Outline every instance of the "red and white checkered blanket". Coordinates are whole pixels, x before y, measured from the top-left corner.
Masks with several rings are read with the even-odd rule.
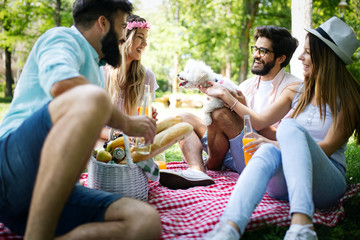
[[[163,229],[162,239],[199,239],[207,232],[213,229],[222,214],[237,180],[239,176],[237,173],[226,171],[207,171],[217,184],[205,187],[197,187],[184,190],[171,190],[162,186],[158,183],[150,183],[149,202],[159,211]],[[290,225],[289,209],[289,203],[285,201],[280,201],[265,195],[253,213],[246,230],[259,228],[267,224],[282,226],[286,226]],[[332,227],[345,217],[345,213],[343,205],[345,200],[351,197],[360,197],[360,183],[349,186],[349,189],[336,206],[325,211],[321,211],[317,210],[314,216],[314,223]],[[167,169],[179,170],[183,170],[188,167],[186,163],[182,162],[172,162],[167,165]]]
[[[151,182],[149,186],[149,198],[148,202],[156,208],[160,214],[163,229],[162,232],[162,239],[200,239],[206,232],[210,231],[219,220],[219,218],[223,212],[239,175],[235,173],[227,171],[208,171],[208,174],[215,180],[216,184],[205,187],[196,187],[185,190],[171,190],[162,186],[156,182]],[[267,224],[282,226],[288,226],[290,223],[288,202],[273,199],[266,195],[265,196],[255,210],[247,227],[247,230],[259,228]],[[336,225],[345,215],[343,204],[345,200],[351,197],[360,197],[360,183],[353,185],[349,186],[349,189],[336,206],[325,211],[321,211],[317,210],[314,216],[314,223],[331,227]],[[0,240],[17,239],[23,239],[11,233],[4,225],[0,223]],[[187,169],[187,164],[183,162],[172,162],[167,164],[168,169],[179,170]],[[82,178],[87,178],[87,174],[83,174]]]

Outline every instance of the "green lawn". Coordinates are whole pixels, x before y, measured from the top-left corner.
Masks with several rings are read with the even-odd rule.
[[[360,210],[359,197],[350,200],[345,203],[345,212],[346,218],[335,227],[331,228],[320,225],[315,225],[319,239],[334,240],[345,240],[360,239]],[[351,138],[348,144],[348,149],[346,153],[346,159],[348,168],[347,175],[347,180],[349,184],[360,182],[360,149]],[[243,239],[256,240],[262,239],[267,240],[275,240],[282,239],[285,234],[287,227],[268,226],[255,231],[250,231],[245,233]],[[159,119],[163,118],[165,115],[174,114],[184,111],[189,111],[200,116],[202,110],[198,109],[172,109],[174,110],[165,109],[160,103],[154,103],[159,113]],[[177,144],[165,151],[166,160],[167,162],[176,161],[182,161],[182,154],[178,145]],[[10,104],[0,99],[0,122]]]
[[[9,106],[9,103],[0,103],[0,121],[1,121],[5,114]]]

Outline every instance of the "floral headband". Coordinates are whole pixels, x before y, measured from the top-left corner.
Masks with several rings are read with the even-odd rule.
[[[127,27],[125,27],[129,30],[133,30],[135,28],[141,28],[150,29],[150,24],[148,22],[134,21],[133,22],[129,22],[127,23]]]

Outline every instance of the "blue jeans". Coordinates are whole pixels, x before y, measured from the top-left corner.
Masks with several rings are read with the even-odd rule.
[[[51,119],[48,110],[48,104],[46,104],[29,118],[23,122],[21,126],[5,138],[0,140],[0,220],[16,234],[23,235],[25,231],[26,223],[36,176],[39,165],[41,150],[46,137],[52,126]],[[107,207],[122,196],[87,188],[76,184],[73,191],[68,200],[61,215],[56,232],[57,236],[68,232],[79,225],[89,222],[95,222],[104,221],[104,215]]]
[[[266,191],[273,197],[279,199],[287,199],[290,203],[290,214],[295,213],[302,213],[312,218],[314,213],[314,207],[321,208],[326,208],[331,206],[337,202],[345,192],[347,186],[345,176],[345,170],[336,162],[331,160],[322,150],[305,129],[301,126],[293,119],[287,119],[282,121],[277,130],[277,139],[281,149],[272,144],[263,144],[256,152],[240,176],[237,182],[228,204],[220,220],[230,220],[236,223],[242,233],[243,233],[257,204],[261,201]]]

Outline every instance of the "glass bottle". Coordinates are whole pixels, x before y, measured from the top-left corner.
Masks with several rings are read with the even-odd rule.
[[[150,91],[150,86],[147,84],[145,84],[144,89],[144,95],[143,100],[141,104],[138,108],[138,110],[139,116],[144,115],[148,116],[148,117],[152,118],[152,97]],[[143,137],[137,137],[135,140],[135,151],[140,154],[150,154],[151,148],[150,144],[146,144],[145,142],[145,138]]]
[[[246,134],[249,133],[253,132],[251,123],[250,116],[248,115],[244,115],[244,125],[243,130],[244,136],[242,140],[243,142],[243,146],[246,144],[255,140],[255,138],[245,137]],[[249,153],[251,152],[247,152],[245,151],[252,147],[255,145],[243,149],[244,151],[244,156],[245,164],[246,166],[252,156],[253,155]],[[251,153],[253,153],[252,151]]]

